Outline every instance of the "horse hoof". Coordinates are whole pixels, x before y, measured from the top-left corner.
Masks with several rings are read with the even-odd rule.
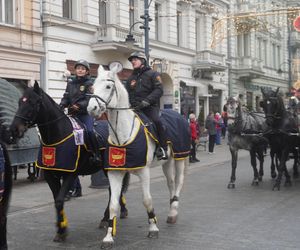
[[[54,238],[53,241],[56,242],[65,242],[66,241],[67,233],[65,233],[61,234],[57,233]]]
[[[126,210],[122,211],[120,213],[120,219],[123,219],[128,217],[128,211]]]
[[[113,242],[102,242],[101,247],[101,249],[109,249],[113,248]]]
[[[168,216],[167,221],[166,222],[170,224],[175,224],[177,220],[177,216]]]
[[[159,231],[149,231],[148,236],[148,238],[158,238],[158,235]]]
[[[229,183],[227,187],[229,189],[234,189],[235,188],[235,184],[233,183]]]
[[[258,186],[259,184],[259,182],[257,180],[252,182],[252,186]]]
[[[261,182],[262,182],[263,178],[261,175],[259,178],[258,176],[258,181]]]
[[[277,175],[276,173],[272,173],[271,176],[272,179],[274,179],[278,176]]]
[[[100,221],[102,222],[100,222],[98,227],[101,229],[105,229],[108,228],[108,221],[102,220]]]
[[[275,191],[277,188],[277,191],[280,191],[280,184],[276,184],[274,185],[272,190]]]

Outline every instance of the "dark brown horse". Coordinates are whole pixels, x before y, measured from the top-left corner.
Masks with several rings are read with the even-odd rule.
[[[19,107],[12,123],[10,129],[14,137],[22,137],[27,128],[37,124],[44,145],[53,145],[65,140],[69,135],[74,136],[73,127],[70,120],[59,107],[52,98],[43,91],[36,82],[33,88],[27,88],[19,101]],[[55,203],[57,221],[56,219],[57,232],[54,240],[59,242],[64,241],[67,235],[67,229],[68,225],[66,216],[64,210],[64,197],[69,190],[75,178],[79,175],[87,175],[92,174],[100,170],[101,166],[94,165],[90,160],[91,154],[84,145],[80,145],[80,156],[78,160],[77,169],[70,171],[61,171],[53,169],[45,169],[44,176],[52,192]],[[126,175],[123,180],[124,188],[128,185],[129,175]],[[103,145],[107,145],[105,135],[102,139]],[[108,206],[104,216],[108,217]],[[74,139],[70,137],[75,144]]]
[[[290,176],[286,167],[286,162],[289,156],[289,153],[295,151],[295,147],[299,147],[300,141],[299,133],[296,119],[292,113],[286,110],[282,97],[279,93],[279,87],[274,92],[272,89],[268,89],[262,88],[263,99],[262,106],[264,110],[266,117],[266,122],[268,126],[268,130],[264,134],[265,137],[268,138],[271,149],[278,157],[279,161],[278,171],[278,175],[272,190],[276,189],[280,191],[281,180],[284,172],[286,178],[285,185],[291,185]]]
[[[0,250],[4,250],[7,249],[7,215],[12,186],[12,170],[7,150],[5,145],[3,141],[11,143],[10,137],[8,133],[4,127],[0,125]]]

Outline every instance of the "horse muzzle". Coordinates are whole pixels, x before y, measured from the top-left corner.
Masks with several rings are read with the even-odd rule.
[[[20,124],[16,125],[12,124],[9,130],[11,134],[12,138],[22,138],[27,130],[28,129],[26,125],[22,124]]]
[[[90,115],[94,117],[98,117],[102,115],[106,110],[106,106],[105,104],[101,102],[96,100],[95,98],[91,98],[88,105],[87,110]]]

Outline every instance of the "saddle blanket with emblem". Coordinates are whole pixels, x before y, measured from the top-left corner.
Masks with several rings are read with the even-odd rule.
[[[109,170],[133,170],[143,168],[147,163],[147,137],[146,133],[145,128],[141,123],[138,131],[132,140],[126,144],[120,146],[113,144],[108,138],[107,150],[105,150],[105,160],[104,169]]]
[[[77,144],[74,132],[59,142],[51,145],[47,145],[43,144],[40,147],[37,161],[36,162],[36,166],[43,169],[50,170],[55,170],[67,172],[73,172],[77,170],[78,165],[81,154],[87,154],[89,150],[86,144],[83,145]],[[97,121],[94,127],[99,139],[98,141],[99,145],[98,146],[99,150],[105,149],[107,143],[108,133],[108,125],[107,121]]]
[[[190,152],[191,144],[191,137],[189,125],[187,121],[177,112],[170,109],[161,111],[161,120],[163,124],[166,128],[166,133],[167,143],[170,145],[172,157],[176,160],[180,160],[188,157]],[[138,115],[146,126],[147,127],[147,131],[152,138],[158,143],[158,136],[154,125],[144,114],[140,113]]]

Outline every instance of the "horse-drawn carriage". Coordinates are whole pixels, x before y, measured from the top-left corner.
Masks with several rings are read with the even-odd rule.
[[[7,148],[9,155],[10,161],[13,168],[14,179],[16,180],[17,176],[18,168],[22,166],[28,167],[28,176],[31,181],[35,180],[36,173],[36,169],[34,163],[37,157],[38,152],[40,144],[37,128],[30,128],[25,134],[23,138],[19,140],[16,144],[8,145]],[[18,101],[21,96],[21,92],[12,84],[5,80],[0,78],[0,120],[2,124],[8,127],[11,123],[18,108]]]

